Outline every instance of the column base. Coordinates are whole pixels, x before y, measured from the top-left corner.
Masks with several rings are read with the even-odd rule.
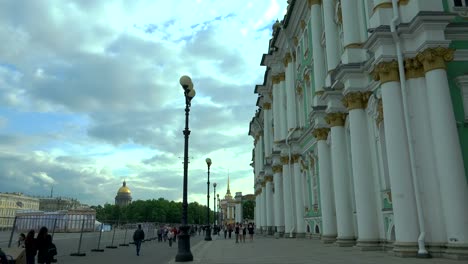
[[[347,238],[341,237],[343,238],[338,237],[336,241],[336,244],[340,247],[351,247],[355,245],[356,243],[356,241],[354,237],[352,238]]]
[[[430,255],[430,256],[435,257],[443,257],[446,250],[446,244],[444,243],[426,243],[426,248]]]
[[[395,256],[404,257],[417,257],[418,248],[418,244],[415,242],[403,242],[395,241],[393,246],[393,252]]]
[[[275,233],[275,227],[273,226],[268,226],[267,229],[267,234],[270,235],[274,235]]]
[[[305,238],[306,237],[306,233],[296,233],[295,236],[297,238]]]
[[[449,244],[451,243],[447,244],[447,248],[444,253],[443,256],[447,258],[459,260],[468,260],[468,244]]]
[[[379,240],[360,240],[358,239],[356,246],[362,251],[380,251],[382,250],[382,246]]]
[[[322,243],[327,244],[331,244],[336,242],[336,237],[338,236],[334,235],[322,235],[321,239]]]

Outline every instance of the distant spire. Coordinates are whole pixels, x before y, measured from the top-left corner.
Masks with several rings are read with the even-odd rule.
[[[53,195],[53,185],[51,188],[51,192],[50,196],[52,199]]]
[[[124,178],[123,184],[124,188],[126,186],[126,182]]]
[[[229,170],[228,173],[228,178],[227,187],[227,191],[226,196],[229,196],[227,195],[231,196],[230,189],[230,185]]]

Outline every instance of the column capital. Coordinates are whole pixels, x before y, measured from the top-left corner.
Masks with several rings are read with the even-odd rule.
[[[271,108],[271,103],[267,102],[263,104],[263,109],[268,110],[272,109]]]
[[[452,61],[454,57],[454,49],[442,47],[435,48],[428,48],[417,55],[417,60],[423,64],[424,69],[424,73],[437,69],[446,69],[446,62]]]
[[[301,155],[299,154],[293,154],[291,157],[292,164],[293,163],[298,163],[300,160],[301,159]]]
[[[336,113],[329,113],[325,116],[325,120],[330,126],[331,127],[340,126],[344,126],[345,121],[346,117],[346,115],[347,114],[338,112]]]
[[[285,165],[289,164],[289,157],[287,156],[282,156],[280,159],[282,164]]]
[[[393,60],[394,61],[386,62],[382,62],[376,65],[372,73],[374,80],[379,81],[383,84],[387,82],[397,81],[398,82],[400,81],[398,69],[398,65],[397,61]]]
[[[308,6],[309,8],[313,6],[314,5],[320,5],[322,4],[322,0],[308,0]]]
[[[316,128],[318,129],[314,129],[312,133],[313,133],[313,135],[316,139],[318,141],[323,140],[327,140],[328,134],[330,130],[330,128]]]
[[[367,108],[367,104],[371,94],[373,94],[370,92],[350,92],[352,93],[347,93],[344,97],[342,101],[344,106],[350,111],[350,110],[359,109],[363,109]]]
[[[265,181],[266,183],[271,182],[273,182],[273,176],[269,175],[267,176],[265,176]]]
[[[273,75],[272,78],[272,84],[274,85],[280,83],[280,79],[279,74],[277,75]]]
[[[417,60],[417,58],[406,58],[405,61],[405,71],[406,79],[410,79],[424,77],[424,69],[422,63]]]
[[[282,165],[276,165],[274,167],[273,165],[272,171],[273,169],[273,173],[282,173]]]
[[[279,82],[284,81],[285,81],[285,73],[283,72],[281,73],[280,73],[277,75],[279,79]]]

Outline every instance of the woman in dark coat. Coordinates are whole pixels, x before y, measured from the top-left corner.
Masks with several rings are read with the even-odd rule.
[[[27,235],[25,241],[26,261],[27,264],[35,264],[35,257],[37,253],[37,245],[35,237],[34,239],[35,233],[35,231],[34,230],[30,230]]]
[[[48,250],[50,246],[50,242],[47,239],[48,231],[47,227],[43,226],[38,233],[36,241],[37,241],[38,258],[38,262],[39,264],[50,263],[50,261],[48,261]]]

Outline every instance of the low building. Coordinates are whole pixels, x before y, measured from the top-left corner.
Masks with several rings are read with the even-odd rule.
[[[5,228],[9,228],[13,225],[14,219],[18,210],[39,210],[39,199],[33,197],[27,196],[21,193],[0,193],[0,229]]]
[[[34,229],[37,233],[41,227],[44,226],[48,228],[50,232],[79,232],[83,229],[83,232],[93,232],[96,228],[96,214],[95,210],[87,208],[82,208],[78,209],[66,210],[52,212],[36,211],[25,211],[17,213],[16,228],[19,232],[26,232],[29,230]]]
[[[81,203],[76,199],[65,197],[39,197],[39,210],[47,212],[52,212],[56,211],[69,210],[76,209],[81,207]]]

